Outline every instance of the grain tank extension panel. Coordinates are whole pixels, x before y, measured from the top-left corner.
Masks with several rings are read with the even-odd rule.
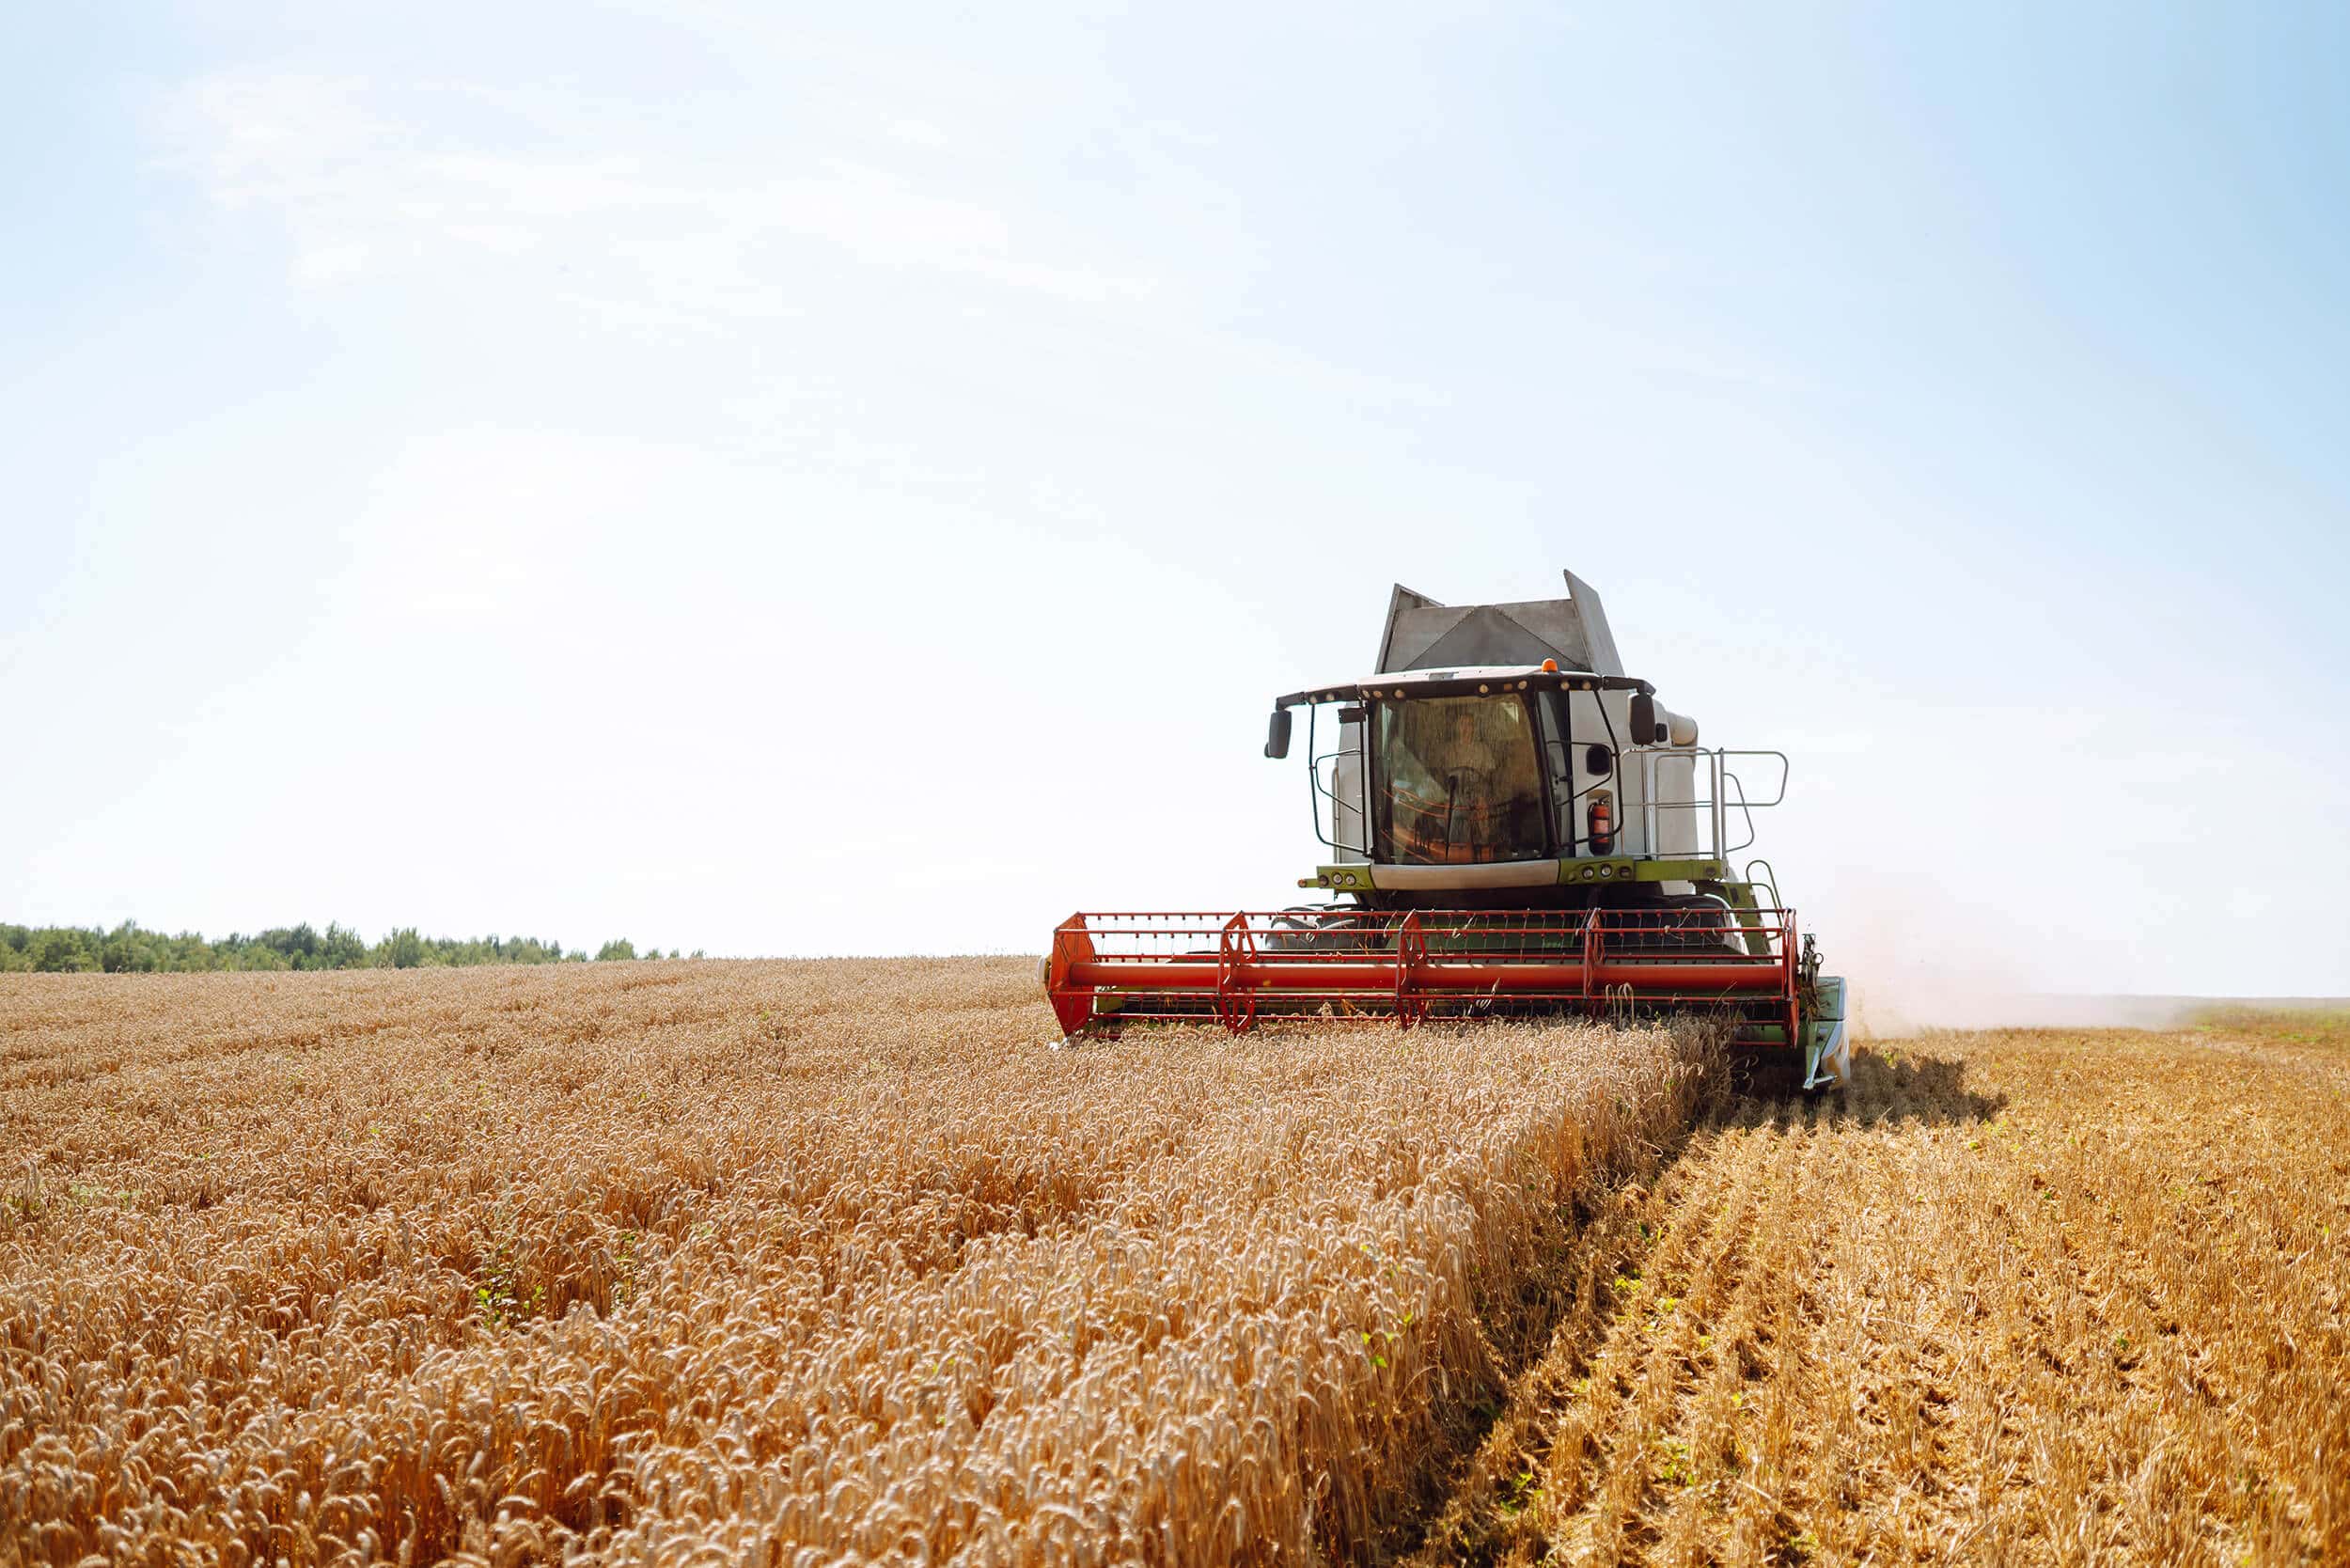
[[[1465,606],[1448,606],[1398,584],[1394,588],[1376,667],[1379,673],[1465,666],[1535,665],[1553,658],[1559,668],[1619,676],[1624,673],[1598,592],[1568,571],[1563,574],[1571,597],[1556,600]]]

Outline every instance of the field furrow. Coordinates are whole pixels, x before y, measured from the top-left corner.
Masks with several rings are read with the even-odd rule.
[[[1496,1422],[1516,1455],[1539,1457],[1540,1489],[1464,1485],[1423,1555],[1434,1560],[1673,1563],[1793,1561],[2335,1561],[2344,1557],[2350,1422],[2337,1390],[2350,1373],[2350,1269],[2340,1243],[2350,1209],[2350,1026],[2250,1014],[2183,1034],[1940,1036],[1862,1054],[1856,1088],[1842,1102],[1732,1102],[1701,1125],[1653,1191],[1634,1196],[1647,1238],[1620,1275],[1628,1287],[1596,1351],[1562,1344],[1521,1386],[1543,1388],[1589,1361],[1579,1398],[1539,1412],[1524,1403]]]

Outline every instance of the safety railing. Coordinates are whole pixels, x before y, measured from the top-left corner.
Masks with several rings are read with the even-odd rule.
[[[1686,747],[1654,747],[1635,752],[1640,762],[1641,817],[1648,854],[1667,853],[1665,826],[1688,823],[1695,841],[1682,846],[1691,855],[1707,858],[1723,857],[1752,846],[1758,837],[1751,813],[1784,803],[1791,763],[1785,754],[1775,750]],[[1748,760],[1778,763],[1776,781],[1768,799],[1750,797],[1732,760]],[[1677,764],[1687,765],[1690,799],[1682,802],[1660,798],[1667,791],[1666,776],[1678,774]]]
[[[1308,769],[1316,839],[1342,855],[1368,860],[1371,855],[1371,839],[1362,789],[1365,764],[1364,724],[1340,717],[1338,745],[1328,752],[1317,748],[1317,706],[1308,706]],[[1355,773],[1353,798],[1340,789],[1340,771],[1351,762]],[[1329,804],[1328,832],[1324,831],[1323,809],[1324,800]],[[1353,833],[1348,832],[1351,818]]]

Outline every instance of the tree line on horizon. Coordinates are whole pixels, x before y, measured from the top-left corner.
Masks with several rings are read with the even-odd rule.
[[[604,942],[594,954],[537,937],[425,937],[414,927],[396,929],[371,945],[351,929],[331,922],[322,932],[307,923],[210,940],[194,931],[166,935],[126,921],[110,931],[101,927],[0,925],[0,972],[179,972],[434,967],[625,961],[640,957],[625,937]],[[650,960],[666,956],[655,948],[640,956]]]

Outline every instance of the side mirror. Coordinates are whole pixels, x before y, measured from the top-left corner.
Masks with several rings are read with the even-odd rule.
[[[1270,759],[1283,759],[1288,755],[1291,742],[1292,718],[1292,712],[1285,707],[1272,712],[1263,755]]]
[[[1629,729],[1633,744],[1642,745],[1653,744],[1652,737],[1661,740],[1654,698],[1648,693],[1634,692],[1629,702]]]

